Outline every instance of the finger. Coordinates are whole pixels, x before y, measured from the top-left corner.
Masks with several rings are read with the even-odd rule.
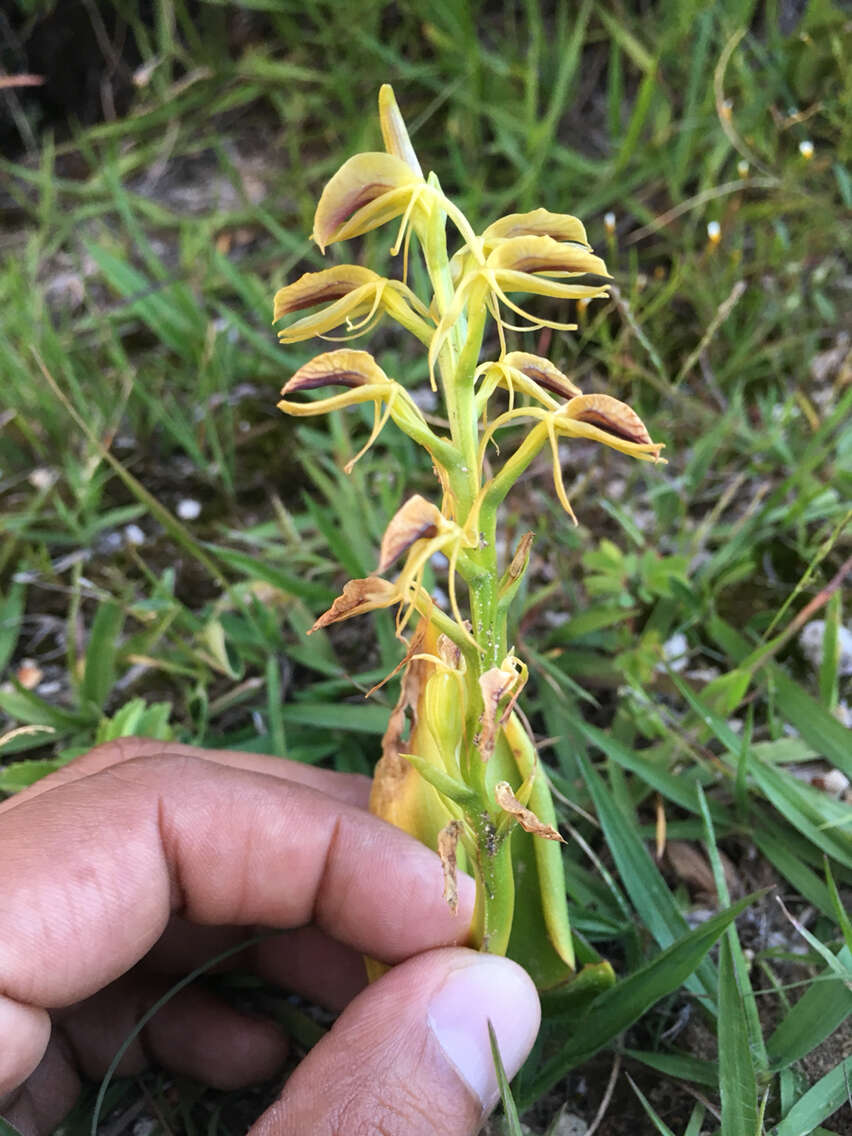
[[[381,1132],[387,1136],[473,1136],[499,1096],[487,1026],[491,1020],[508,1077],[514,1076],[532,1047],[540,1021],[539,1001],[532,981],[520,967],[506,959],[457,949],[428,952],[397,967],[359,995],[291,1076],[281,1099],[252,1127],[251,1136],[331,1136],[338,1133]]]
[[[80,1090],[80,1081],[71,1056],[64,1041],[58,1034],[54,1034],[41,1060],[24,1088],[10,1099],[0,1098],[0,1116],[12,1123],[23,1136],[40,1136],[55,1129],[76,1099]]]
[[[281,1067],[287,1055],[287,1039],[273,1022],[243,1013],[200,985],[188,987],[169,998],[139,1033],[122,1058],[116,1073],[122,1076],[138,1073],[152,1059],[170,1070],[222,1090],[232,1090],[272,1077]],[[62,1029],[71,1046],[81,1073],[93,1080],[101,1079],[120,1047],[133,1032],[141,1015],[167,991],[168,987],[134,972],[73,1009],[62,1021]]]
[[[249,970],[271,983],[284,988],[330,1010],[341,1010],[366,985],[366,973],[363,956],[315,927],[309,926],[282,933],[261,941],[210,969],[208,973],[241,968]],[[140,965],[149,973],[164,975],[183,975],[238,944],[246,935],[245,928],[200,926],[175,916],[170,921],[166,930]]]
[[[0,1039],[4,1039],[0,1045],[0,1099],[21,1082],[20,1071],[21,1065],[32,1070],[39,1064],[46,1050],[50,1036],[50,1018],[45,1010],[22,1005],[18,1002],[0,995]],[[10,1043],[9,1039],[14,1039],[14,1044]]]
[[[342,944],[317,927],[309,926],[289,931],[258,943],[253,949],[253,970],[268,981],[300,995],[315,1004],[334,1011],[341,1011],[366,985],[366,971],[362,953]]]
[[[176,743],[131,737],[118,739],[102,744],[33,784],[0,804],[0,814],[52,789],[122,763],[144,757],[171,755],[179,757],[194,757],[218,764],[288,779],[314,788],[338,800],[366,808],[369,800],[370,780],[360,774],[340,773],[273,756],[226,750],[207,749]]]
[[[159,938],[173,909],[200,923],[295,927],[314,922],[338,940],[390,964],[430,948],[464,940],[472,909],[472,880],[460,879],[461,915],[454,917],[443,900],[440,865],[436,855],[402,832],[367,813],[292,782],[195,759],[150,757],[124,763],[30,800],[5,815],[0,824],[0,857],[6,880],[0,899],[0,992],[24,1005],[57,1007],[81,1000],[129,969]]]

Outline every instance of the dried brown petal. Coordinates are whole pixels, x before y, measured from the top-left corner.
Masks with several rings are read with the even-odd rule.
[[[595,426],[609,434],[629,442],[640,444],[651,444],[651,438],[641,419],[630,406],[610,396],[603,394],[588,394],[573,399],[562,409],[566,417]]]
[[[503,811],[515,817],[523,829],[529,833],[547,839],[565,842],[559,833],[551,826],[540,821],[534,813],[519,802],[508,782],[502,781],[496,784],[494,790],[496,802]]]
[[[287,396],[295,392],[309,390],[331,385],[340,385],[350,388],[391,381],[368,352],[345,348],[321,354],[302,366],[291,378],[282,390],[282,395]]]
[[[418,540],[425,538],[432,538],[438,534],[443,515],[435,505],[419,495],[414,495],[406,501],[390,521],[382,540],[378,572],[383,572]]]
[[[454,915],[457,913],[458,905],[457,872],[457,860],[456,853],[461,827],[460,821],[453,819],[438,833],[437,842],[437,850],[441,860],[444,881],[443,896]]]
[[[401,596],[397,587],[379,576],[370,576],[366,578],[348,581],[344,586],[343,593],[334,600],[331,608],[316,620],[309,633],[360,614],[381,608],[387,607],[400,600]]]
[[[567,400],[582,394],[581,390],[548,359],[531,353],[516,351],[505,355],[502,361],[508,365],[520,371],[529,378],[558,397]]]

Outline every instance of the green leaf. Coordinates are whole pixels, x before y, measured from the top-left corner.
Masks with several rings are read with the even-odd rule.
[[[50,726],[58,732],[65,733],[92,724],[94,719],[93,713],[85,711],[71,711],[60,708],[25,689],[13,680],[13,689],[0,689],[0,709],[15,720],[24,724]]]
[[[310,605],[327,606],[334,599],[334,591],[319,583],[299,578],[277,565],[236,550],[207,544],[206,548],[225,564],[236,569],[252,580],[261,580],[287,594],[297,597]]]
[[[492,1055],[504,1113],[507,1136],[523,1136],[518,1112],[505,1071],[499,1049],[495,1031],[489,1018],[488,1023],[488,1031]]]
[[[834,914],[843,935],[847,949],[852,950],[852,924],[839,893],[829,863],[826,857],[825,862],[825,874]]]
[[[332,729],[382,735],[387,727],[389,713],[388,708],[375,703],[355,704],[347,703],[293,702],[284,704],[281,709],[282,720],[287,725],[307,725],[327,730]]]
[[[773,1131],[773,1136],[807,1136],[815,1131],[820,1122],[842,1107],[849,1099],[852,1076],[852,1056],[846,1058],[821,1078],[799,1099]]]
[[[664,1054],[648,1051],[625,1049],[625,1055],[637,1060],[661,1073],[668,1078],[676,1078],[715,1088],[718,1083],[717,1063],[707,1060],[702,1060],[686,1054]]]
[[[777,1071],[785,1068],[809,1053],[833,1033],[852,1012],[852,991],[829,969],[822,972],[792,1008],[767,1041],[767,1049],[772,1070]],[[852,951],[845,945],[835,958],[847,971],[852,967]]]
[[[800,894],[829,918],[835,918],[835,913],[832,906],[830,893],[819,877],[796,853],[796,841],[803,839],[787,830],[781,830],[785,835],[779,835],[779,825],[766,823],[761,819],[752,830],[752,837],[756,845],[769,861],[794,887]]]
[[[458,781],[443,770],[418,755],[405,753],[401,755],[417,770],[421,776],[441,794],[463,807],[472,807],[479,799],[476,793],[462,782]]]
[[[695,786],[698,782],[687,773],[675,775],[671,773],[658,761],[651,760],[641,752],[634,752],[603,731],[596,728],[578,716],[572,723],[588,740],[619,766],[632,772],[665,797],[692,813],[697,812]],[[730,819],[726,810],[715,802],[708,802],[713,817],[721,823],[728,823]]]
[[[719,937],[733,921],[757,896],[751,895],[713,917],[685,935],[638,970],[599,996],[591,1005],[582,1027],[574,1031],[558,1053],[546,1061],[532,1082],[520,1106],[525,1108],[546,1092],[571,1069],[581,1064],[616,1038],[658,1001],[680,987],[696,969]]]
[[[83,679],[80,688],[81,699],[102,709],[114,685],[119,638],[124,621],[124,613],[118,605],[112,602],[106,602],[99,605],[94,618],[85,654]]]
[[[660,947],[666,948],[681,937],[688,929],[688,925],[665,881],[649,855],[634,826],[617,806],[604,782],[582,755],[577,754],[577,762],[588,787],[608,845],[619,871],[622,883],[637,911]],[[688,986],[704,997],[704,1004],[710,1008],[714,1007],[717,984],[715,969],[708,959],[699,964],[695,977],[689,979]]]
[[[798,731],[802,738],[827,760],[852,780],[852,732],[831,715],[822,705],[795,682],[778,666],[773,665],[769,669],[776,692],[776,707],[779,714]]]
[[[852,832],[849,828],[850,814],[848,807],[795,778],[784,769],[750,760],[747,767],[755,783],[774,807],[811,843],[842,865],[852,869]],[[847,831],[823,827],[831,823],[847,825]]]
[[[0,673],[2,673],[13,654],[20,632],[26,593],[25,584],[14,580],[5,594],[0,595]]]
[[[754,1136],[758,1130],[757,1090],[755,1072],[749,1045],[749,1024],[743,992],[740,988],[731,944],[727,934],[721,943],[719,969],[719,1011],[718,1040],[719,1082],[722,1107],[722,1136]]]
[[[631,1077],[627,1073],[627,1079],[638,1098],[644,1110],[650,1119],[657,1131],[663,1136],[675,1136],[673,1131],[659,1116],[656,1111],[636,1084]]]
[[[27,787],[66,764],[65,760],[58,758],[39,760],[29,760],[11,763],[0,767],[0,792],[13,794]]]
[[[23,1136],[23,1134],[10,1122],[1,1117],[0,1118],[0,1136]]]

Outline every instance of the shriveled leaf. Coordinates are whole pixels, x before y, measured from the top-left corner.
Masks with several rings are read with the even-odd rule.
[[[494,793],[497,803],[502,810],[515,818],[522,828],[532,835],[542,837],[549,840],[564,842],[563,838],[553,826],[544,823],[529,809],[522,805],[513,792],[509,782],[501,781],[495,785]]]
[[[461,828],[461,822],[453,818],[438,834],[437,850],[441,861],[444,882],[443,896],[454,915],[458,908],[457,865],[457,849]]]

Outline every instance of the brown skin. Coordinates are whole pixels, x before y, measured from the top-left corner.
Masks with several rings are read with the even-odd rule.
[[[288,1081],[284,1097],[252,1129],[259,1136],[306,1133],[468,1136],[478,1130],[482,1108],[424,1025],[430,997],[453,971],[470,965],[472,952],[460,948],[472,909],[472,881],[460,879],[460,913],[454,918],[442,898],[441,866],[432,851],[366,812],[369,781],[268,757],[127,739],[103,745],[0,806],[0,858],[4,879],[0,903],[0,1113],[29,1136],[50,1132],[74,1102],[81,1076],[99,1077],[141,1013],[180,976],[265,926],[288,930],[242,953],[238,965],[344,1014]],[[284,1061],[288,1043],[275,1024],[244,1015],[195,985],[173,998],[150,1022],[122,1062],[121,1073],[137,1071],[150,1059],[219,1088],[236,1088],[274,1075]],[[362,952],[397,967],[365,991]]]

